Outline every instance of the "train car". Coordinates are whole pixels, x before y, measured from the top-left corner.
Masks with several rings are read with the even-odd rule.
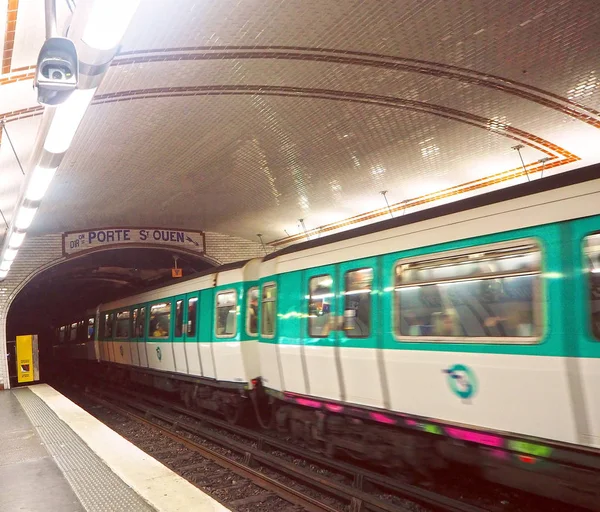
[[[54,336],[55,340],[53,352],[56,360],[67,358],[78,360],[98,360],[95,338],[95,321],[94,312],[88,312],[86,318],[61,326],[55,330]]]
[[[233,421],[242,411],[246,394],[260,374],[256,325],[257,282],[260,259],[221,267],[216,270],[133,296],[100,305],[97,311],[98,333],[98,360],[110,368],[113,375],[170,392],[178,393],[187,404],[218,411]]]
[[[123,378],[179,394],[188,406],[214,410],[237,422],[252,396],[259,421],[321,446],[329,455],[341,452],[394,470],[407,465],[427,474],[457,462],[474,467],[487,479],[596,510],[600,492],[600,280],[600,164],[437,207],[283,249],[263,259],[223,267],[171,285],[99,306],[95,321],[97,343],[84,342],[86,359],[98,359],[109,377]],[[69,340],[74,325],[66,325],[57,335]]]
[[[263,383],[277,409],[277,426],[313,442],[324,443],[329,452],[343,451],[357,458],[393,467],[407,464],[425,472],[456,460],[481,468],[488,478],[574,503],[595,507],[600,493],[600,243],[600,171],[599,165],[415,213],[398,219],[293,246],[266,257],[261,269],[260,350]]]

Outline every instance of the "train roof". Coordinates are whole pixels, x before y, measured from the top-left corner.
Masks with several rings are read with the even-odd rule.
[[[176,282],[168,282],[146,288],[134,294],[128,294],[106,303],[102,303],[96,306],[102,310],[108,310],[113,309],[112,306],[123,303],[123,301],[127,301],[151,294],[153,291],[162,290],[171,287],[179,287],[187,282],[199,280],[208,276],[221,274],[228,271],[240,269],[246,266],[252,260],[243,260],[237,262],[229,263],[187,276],[176,280]],[[96,309],[92,310],[88,310],[88,314],[95,313]]]
[[[334,234],[317,239],[291,245],[266,256],[263,261],[271,260],[281,256],[322,246],[407,225],[495,204],[589,181],[600,178],[600,164],[592,165],[530,182],[505,188],[412,213]]]

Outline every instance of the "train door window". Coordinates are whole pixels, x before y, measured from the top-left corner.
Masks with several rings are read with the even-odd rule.
[[[150,318],[149,337],[156,338],[168,338],[169,336],[171,313],[171,302],[165,302],[152,305],[150,308]]]
[[[175,324],[175,337],[179,337],[183,336],[183,312],[184,314],[183,305],[183,300],[178,300],[176,301]]]
[[[215,335],[219,337],[231,337],[235,335],[236,329],[236,315],[237,309],[236,292],[232,290],[217,293],[216,298],[216,321],[215,325],[216,329]]]
[[[308,331],[310,337],[326,337],[329,335],[334,307],[333,278],[329,275],[314,276],[309,281],[308,325],[309,327]]]
[[[106,315],[105,313],[104,330],[104,339],[108,339],[112,338],[113,330],[113,326],[114,314],[112,313],[107,313]]]
[[[88,319],[87,326],[87,337],[88,341],[90,341],[94,340],[95,334],[95,317],[94,319],[93,317]]]
[[[353,338],[368,337],[370,334],[371,322],[371,297],[373,278],[373,268],[364,268],[350,271],[345,274],[344,311],[344,331],[347,337]]]
[[[256,336],[258,333],[258,287],[253,287],[248,290],[247,295],[246,327],[247,334],[251,336]]]
[[[187,336],[192,337],[196,336],[197,309],[198,297],[193,297],[188,299],[188,305],[187,328]]]
[[[123,339],[129,338],[130,318],[130,310],[122,311],[116,314],[116,338]]]
[[[72,323],[70,329],[70,334],[69,341],[73,342],[76,341],[77,337],[77,328],[78,324],[76,323]]]
[[[139,311],[138,324],[138,337],[140,338],[144,338],[145,336],[145,325],[146,311],[146,307],[141,307]]]
[[[590,314],[591,331],[596,340],[600,340],[600,234],[593,234],[585,238],[584,245],[585,262],[588,275],[589,286]]]
[[[523,343],[539,341],[541,334],[541,303],[539,295],[541,251],[536,242],[522,241],[514,245],[506,244],[444,256],[400,262],[395,266],[395,330],[398,337],[434,339],[440,341],[450,341],[454,338],[464,338],[466,342],[489,342],[490,337],[502,343],[510,342]]]
[[[276,309],[276,284],[267,284],[263,286],[262,299],[261,335],[265,337],[273,337],[275,333],[276,317],[277,312]]]
[[[132,318],[133,334],[133,338],[137,339],[138,337],[139,339],[139,333],[138,312],[138,308],[134,308],[132,312]]]
[[[66,326],[61,326],[59,332],[59,341],[60,343],[64,343],[65,342],[65,338]]]

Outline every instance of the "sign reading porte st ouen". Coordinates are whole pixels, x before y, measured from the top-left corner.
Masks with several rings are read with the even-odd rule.
[[[63,255],[72,255],[98,249],[132,246],[141,247],[170,247],[201,254],[205,252],[204,232],[159,228],[108,228],[84,231],[68,232],[63,234]]]

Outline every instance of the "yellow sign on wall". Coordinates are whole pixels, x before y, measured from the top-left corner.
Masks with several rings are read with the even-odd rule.
[[[19,383],[28,382],[34,382],[34,376],[33,345],[33,335],[16,336],[16,347],[17,377]]]

